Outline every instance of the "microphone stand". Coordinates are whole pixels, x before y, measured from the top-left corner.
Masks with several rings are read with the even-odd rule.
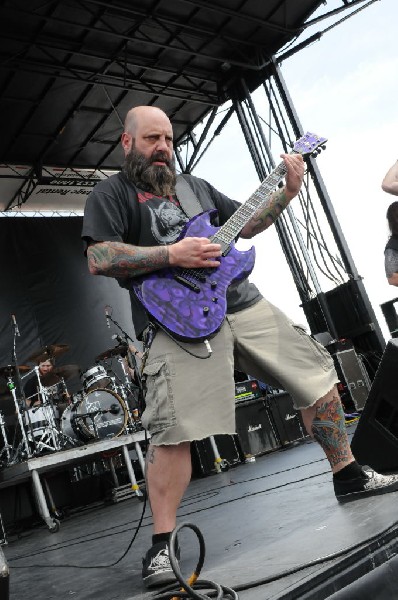
[[[32,453],[29,444],[24,426],[22,417],[22,413],[26,411],[26,401],[23,389],[21,376],[17,365],[16,342],[16,338],[19,333],[16,323],[14,321],[13,332],[13,344],[11,356],[11,365],[15,379],[10,375],[8,378],[7,386],[13,397],[18,420],[21,430],[22,439],[25,447],[25,451],[28,459],[32,457]]]
[[[122,334],[127,346],[127,361],[130,368],[134,369],[135,376],[136,380],[136,386],[138,390],[138,398],[139,416],[141,416],[145,405],[144,396],[144,391],[142,379],[138,367],[137,361],[135,355],[131,352],[130,347],[128,340],[134,345],[134,341],[115,319],[110,315],[108,313],[107,317],[119,330]],[[129,410],[129,407],[126,408]]]

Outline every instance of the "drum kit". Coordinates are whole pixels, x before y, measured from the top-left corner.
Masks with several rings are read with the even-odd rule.
[[[137,389],[131,380],[127,359],[128,344],[119,342],[117,346],[109,349],[97,356],[95,365],[83,371],[76,365],[52,366],[55,360],[69,350],[68,345],[54,344],[41,348],[26,360],[37,364],[33,367],[25,365],[0,367],[0,389],[6,381],[7,394],[12,396],[16,424],[12,444],[10,441],[1,405],[1,392],[0,396],[0,432],[3,439],[3,446],[0,452],[0,466],[9,466],[30,458],[79,446],[92,442],[135,432],[142,429],[139,416]],[[79,382],[80,390],[70,394],[67,384],[70,381]],[[40,372],[39,364],[50,360],[52,364],[49,372]],[[119,375],[110,366],[108,361],[116,358],[120,364]],[[28,377],[28,384],[22,381]],[[27,396],[28,389],[33,393]]]

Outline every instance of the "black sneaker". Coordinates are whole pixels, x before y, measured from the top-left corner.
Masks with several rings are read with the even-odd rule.
[[[142,576],[144,584],[149,588],[175,582],[176,578],[169,559],[169,549],[167,541],[163,541],[151,546],[143,560]],[[179,553],[177,549],[177,559]]]
[[[352,479],[344,480],[333,479],[336,498],[341,502],[348,502],[364,496],[380,495],[398,490],[398,475],[382,475],[365,465],[362,469],[362,475]]]

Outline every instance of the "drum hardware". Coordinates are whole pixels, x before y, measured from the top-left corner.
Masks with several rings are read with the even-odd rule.
[[[129,398],[135,396],[131,382],[130,376],[127,368],[126,363],[122,356],[117,357],[124,375],[124,382],[121,386],[121,391],[128,415],[128,418],[126,430],[127,433],[133,433],[138,430],[142,429],[139,412],[137,407],[130,407]]]
[[[7,388],[12,396],[15,407],[15,411],[22,436],[22,439],[16,451],[16,456],[9,460],[16,461],[19,455],[23,457],[32,458],[32,453],[26,433],[23,421],[22,415],[25,410],[23,403],[18,401],[16,393],[16,387],[14,382],[14,378],[16,375],[16,370],[20,367],[11,365],[8,365],[0,369],[1,373],[7,379]]]
[[[34,448],[34,455],[40,454],[44,451],[58,451],[68,445],[76,445],[74,440],[61,431],[57,422],[58,412],[57,402],[62,398],[62,394],[67,394],[67,389],[64,380],[59,376],[62,372],[66,377],[70,373],[76,372],[77,366],[71,364],[72,369],[65,369],[65,367],[59,367],[56,374],[57,382],[55,385],[47,387],[43,385],[42,381],[49,381],[49,377],[40,377],[39,366],[35,367],[36,374],[38,382],[38,393],[42,403],[39,406],[31,408],[26,411],[26,425],[28,429],[28,438]],[[52,371],[49,375],[53,375]]]
[[[11,451],[14,449],[12,445],[9,444],[7,435],[5,427],[5,422],[4,417],[2,412],[0,410],[0,428],[4,443],[4,447],[2,449],[0,453],[0,463],[1,465],[3,453],[4,454],[5,452],[6,457],[5,466],[7,466],[12,463],[11,462]]]

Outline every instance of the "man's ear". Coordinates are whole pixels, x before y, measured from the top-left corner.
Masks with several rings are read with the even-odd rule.
[[[121,136],[121,143],[125,153],[126,154],[130,151],[132,144],[132,136],[129,134],[125,132],[123,132]]]

